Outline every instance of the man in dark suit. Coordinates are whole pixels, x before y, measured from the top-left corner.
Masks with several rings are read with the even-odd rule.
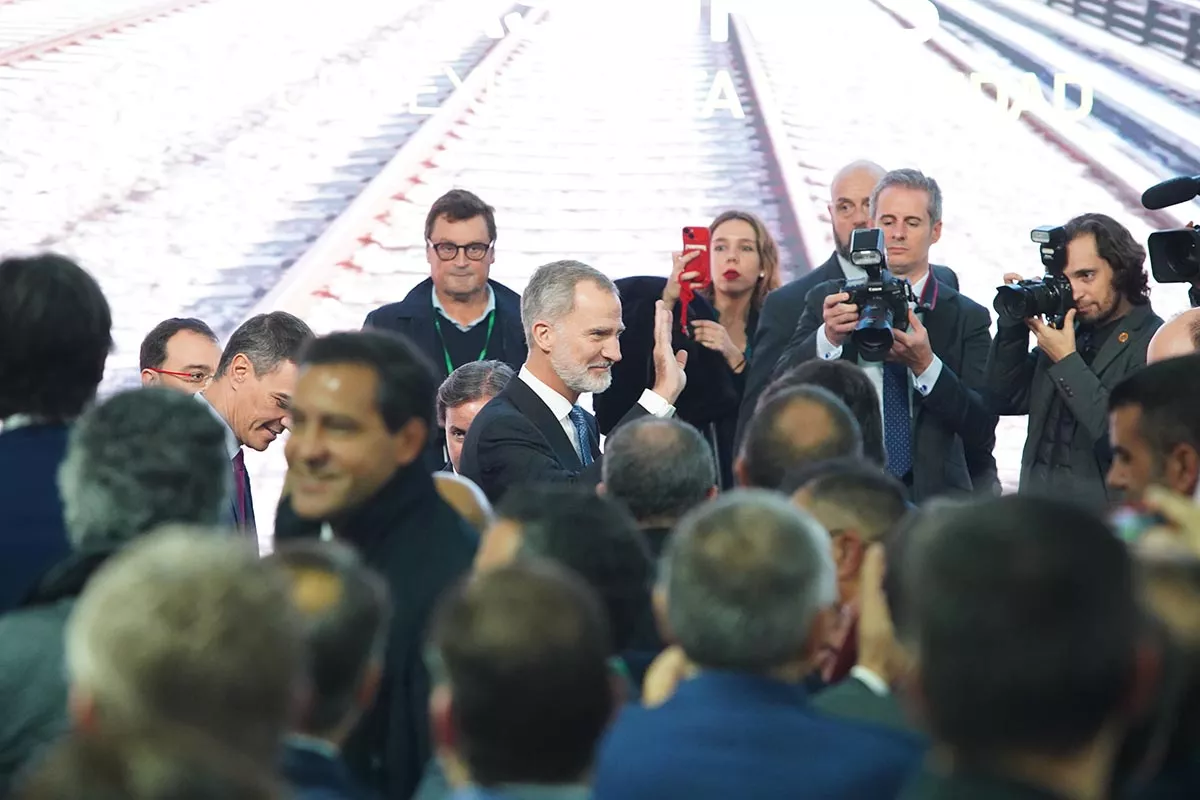
[[[223,351],[216,374],[210,385],[196,396],[225,425],[227,448],[233,475],[233,484],[228,513],[222,523],[257,541],[257,532],[250,478],[245,466],[243,446],[262,452],[288,428],[288,416],[297,373],[296,361],[302,348],[313,336],[311,329],[300,319],[285,312],[277,311],[252,317],[235,330]]]
[[[803,685],[836,596],[835,571],[826,530],[778,494],[764,490],[735,490],[693,510],[679,524],[668,545],[658,591],[664,599],[667,625],[691,667],[664,701],[659,687],[648,700],[662,704],[651,708],[627,707],[616,721],[598,752],[595,800],[646,800],[663,798],[764,800],[792,792],[819,798],[892,798],[921,761],[918,742],[902,734],[831,717],[814,710]]]
[[[289,469],[277,516],[276,540],[316,536],[327,526],[334,539],[353,545],[368,566],[383,575],[394,600],[379,695],[344,744],[343,755],[355,778],[365,788],[387,798],[411,798],[431,753],[428,707],[429,679],[423,657],[427,621],[438,596],[471,567],[478,545],[478,534],[443,501],[422,458],[432,428],[436,383],[432,367],[406,337],[380,330],[331,334],[314,340],[303,353],[291,411],[293,427],[285,449]]]
[[[494,209],[468,190],[454,189],[436,200],[426,216],[424,234],[430,277],[413,288],[403,300],[383,306],[368,314],[363,327],[390,330],[407,335],[433,365],[439,382],[446,379],[456,368],[473,361],[496,360],[507,364],[516,371],[526,359],[526,344],[521,321],[520,294],[489,278],[495,255],[497,233]],[[446,440],[440,430],[430,437],[430,469],[436,469],[447,461],[441,452]]]
[[[75,263],[56,255],[0,260],[0,612],[16,607],[44,572],[70,553],[56,474],[67,449],[69,425],[94,400],[112,344],[110,308],[97,282]]]
[[[337,542],[288,542],[267,559],[279,565],[289,578],[292,600],[304,624],[310,693],[299,723],[288,737],[281,772],[295,791],[297,800],[364,800],[369,797],[354,781],[341,757],[341,747],[363,712],[374,703],[381,680],[391,606],[387,588],[376,573],[365,567],[353,549]]]
[[[908,486],[914,503],[945,493],[996,492],[999,487],[993,451],[997,418],[983,401],[984,374],[990,342],[990,317],[986,309],[935,278],[929,267],[929,248],[940,238],[942,197],[936,181],[913,169],[891,171],[876,185],[871,198],[872,218],[886,236],[887,268],[896,277],[908,281],[920,303],[909,308],[909,331],[893,330],[894,342],[884,361],[862,360],[852,334],[858,324],[860,309],[848,302],[850,296],[836,281],[818,285],[808,296],[805,312],[779,362],[782,370],[812,358],[845,359],[858,363],[873,381],[881,397],[888,470]]]
[[[471,424],[460,457],[460,473],[480,486],[494,505],[511,486],[521,483],[562,482],[596,485],[600,480],[599,434],[595,417],[575,403],[581,394],[605,392],[612,380],[611,367],[622,358],[619,337],[623,330],[620,296],[612,280],[596,269],[575,261],[559,261],[539,267],[530,280],[522,298],[522,318],[529,347],[528,359],[504,390],[481,410]],[[674,415],[674,403],[685,386],[686,351],[671,352],[671,313],[657,301],[651,374],[655,385],[644,390],[637,404],[622,418],[621,423],[649,414],[665,417]]]
[[[869,202],[872,190],[887,171],[874,162],[859,160],[846,165],[837,172],[831,184],[831,197],[827,209],[831,219],[836,249],[826,261],[806,274],[768,294],[760,314],[753,345],[754,357],[749,365],[746,386],[739,413],[735,447],[739,447],[750,418],[756,410],[759,398],[772,381],[786,370],[778,368],[779,361],[801,318],[809,292],[819,284],[829,281],[865,278],[865,271],[850,262],[850,242],[853,231],[867,228],[871,219]],[[939,281],[958,289],[957,275],[947,267],[932,264],[932,269]]]
[[[1066,242],[1061,265],[1049,268],[1070,280],[1073,305],[1060,330],[1038,316],[1026,319],[999,318],[995,343],[991,347],[986,376],[989,395],[997,413],[1004,415],[1029,415],[1027,438],[1022,456],[1020,491],[1071,496],[1101,512],[1117,497],[1104,483],[1113,458],[1108,443],[1108,390],[1128,375],[1144,367],[1149,342],[1164,321],[1150,308],[1144,249],[1116,220],[1101,214],[1084,214],[1064,225]],[[1029,352],[1030,332],[1036,336],[1037,346]],[[1006,284],[1021,278],[1013,273],[1004,275]]]

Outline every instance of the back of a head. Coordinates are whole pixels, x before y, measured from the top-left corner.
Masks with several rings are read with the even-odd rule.
[[[648,608],[653,568],[648,544],[632,516],[619,504],[583,487],[566,485],[530,485],[515,488],[506,494],[497,510],[498,517],[519,523],[521,528],[520,556],[548,559],[566,566],[582,577],[598,594],[608,613],[616,653],[627,647]]]
[[[254,370],[260,377],[273,372],[284,362],[298,362],[302,348],[314,337],[313,330],[303,321],[289,312],[275,311],[254,316],[238,327],[230,337],[224,349],[215,377],[219,380],[226,374],[237,355],[242,354],[248,359]]]
[[[159,727],[138,733],[108,732],[102,735],[73,734],[56,745],[15,794],[15,800],[281,800],[284,796],[270,769],[260,767],[206,738],[184,730]]]
[[[589,768],[596,746],[611,716],[613,698],[607,662],[611,646],[605,616],[593,591],[569,571],[547,561],[524,561],[501,567],[463,582],[442,600],[433,623],[432,645],[435,685],[449,685],[460,750],[474,782],[486,786],[507,783],[563,784],[580,782]]]
[[[533,345],[532,329],[536,322],[556,323],[573,310],[577,285],[582,282],[588,282],[608,290],[617,296],[618,290],[611,278],[595,268],[578,261],[561,260],[538,267],[529,280],[521,296],[521,316],[528,344]]]
[[[1200,394],[1200,353],[1168,359],[1148,365],[1120,381],[1109,393],[1109,410],[1115,410],[1130,406],[1137,406],[1141,410],[1140,429],[1156,458],[1165,457],[1171,448],[1179,444],[1187,444],[1200,452],[1200,414],[1196,414],[1196,401]]]
[[[1134,590],[1132,561],[1126,547],[1102,519],[1061,500],[1006,495],[947,513],[918,548],[909,550],[905,592],[913,603],[921,687],[928,724],[935,739],[954,750],[956,760],[983,760],[1004,753],[1034,753],[1044,756],[1065,756],[1092,742],[1126,702],[1133,683],[1135,649],[1142,625]]]
[[[441,498],[445,502],[469,524],[481,533],[492,523],[495,517],[492,506],[483,490],[473,481],[456,473],[438,471],[433,474],[434,483]]]
[[[107,561],[91,579],[73,610],[66,632],[66,662],[73,689],[91,700],[100,726],[142,727],[158,721],[196,728],[257,759],[273,759],[290,720],[297,683],[303,673],[303,644],[285,579],[275,566],[260,559],[252,544],[202,530],[175,527],[146,536]]]
[[[729,492],[683,517],[668,545],[660,580],[666,586],[667,614],[671,634],[692,661],[702,667],[760,673],[794,664],[803,657],[817,616],[836,600],[835,570],[827,534],[815,520],[773,492],[752,489]]]
[[[678,420],[647,417],[617,428],[607,439],[603,464],[603,482],[609,495],[625,504],[638,522],[655,521],[669,524],[706,499],[718,480],[711,446],[694,427]]]
[[[1190,354],[1200,351],[1200,309],[1194,308],[1182,312],[1162,325],[1151,339],[1147,349],[1147,362],[1151,364],[1167,359]]]
[[[803,489],[807,507],[816,517],[824,522],[827,517],[839,520],[842,527],[854,527],[866,540],[877,541],[902,520],[909,512],[906,489],[898,480],[880,468],[866,463],[859,463],[852,466],[848,464],[839,469],[816,478]]]
[[[14,258],[0,261],[0,420],[20,413],[57,422],[75,418],[93,400],[104,373],[106,360],[113,346],[111,310],[97,281],[72,261],[60,256],[48,254],[30,258]]]
[[[59,483],[63,500],[64,520],[76,549],[116,546],[166,523],[217,525],[232,488],[224,427],[205,406],[192,397],[161,388],[148,387],[120,392],[87,411],[72,427],[67,453],[59,469]]]
[[[289,579],[292,601],[303,623],[308,661],[308,673],[312,697],[302,727],[305,732],[320,736],[332,732],[356,710],[356,703],[369,667],[381,664],[384,656],[391,610],[387,587],[378,575],[363,564],[355,550],[338,542],[299,542],[284,544],[267,559],[280,566]]]
[[[394,434],[412,419],[421,420],[429,431],[433,424],[435,396],[437,384],[434,370],[427,357],[404,334],[383,330],[370,329],[359,331],[333,333],[314,339],[304,347],[299,359],[300,366],[354,364],[371,368],[377,379],[377,405],[386,427]]]
[[[844,403],[827,390],[816,386],[805,385],[784,390],[763,405],[750,420],[742,446],[740,458],[743,484],[750,487],[775,490],[782,485],[788,473],[808,463],[836,457],[857,457],[863,454],[863,441],[860,427]]]
[[[761,395],[758,404],[759,408],[780,394],[798,386],[809,385],[826,389],[844,403],[858,423],[862,434],[864,456],[880,464],[884,464],[886,459],[884,444],[882,413],[878,391],[864,370],[857,365],[843,360],[812,359],[790,369],[774,380]]]

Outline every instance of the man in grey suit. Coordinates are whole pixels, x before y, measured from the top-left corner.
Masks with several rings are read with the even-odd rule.
[[[1102,513],[1114,499],[1104,480],[1112,461],[1108,425],[1109,390],[1125,377],[1145,366],[1148,343],[1164,321],[1150,307],[1144,250],[1125,227],[1106,215],[1092,213],[1075,217],[1065,225],[1065,257],[1061,272],[1071,283],[1073,305],[1059,329],[1038,317],[1020,320],[1001,318],[988,360],[987,383],[992,408],[1000,415],[1029,415],[1027,438],[1023,452],[1019,492],[1067,496]],[[1005,283],[1021,280],[1019,274],[1005,274]],[[1037,346],[1029,352],[1029,333],[1036,335]]]
[[[919,304],[909,304],[908,331],[893,328],[894,342],[882,361],[862,358],[854,336],[860,313],[839,280],[818,284],[807,296],[803,315],[778,363],[780,371],[814,358],[846,360],[861,366],[879,392],[888,470],[906,485],[915,504],[938,495],[998,492],[999,485],[993,451],[997,418],[983,401],[984,369],[991,340],[988,311],[940,279],[929,263],[929,251],[942,232],[942,193],[936,181],[915,169],[889,171],[876,185],[870,197],[871,218],[886,239],[887,267],[893,277],[908,281]]]
[[[735,447],[740,447],[749,419],[756,410],[759,399],[771,382],[786,370],[779,368],[779,361],[801,318],[809,291],[825,281],[861,278],[865,273],[849,261],[851,236],[854,230],[867,228],[871,219],[869,201],[873,189],[887,171],[876,163],[859,159],[843,167],[835,175],[830,186],[830,201],[827,207],[837,248],[823,264],[769,294],[761,310],[752,348],[753,355],[747,368],[746,384],[739,413]],[[958,276],[947,267],[934,264],[931,268],[939,281],[958,290]]]

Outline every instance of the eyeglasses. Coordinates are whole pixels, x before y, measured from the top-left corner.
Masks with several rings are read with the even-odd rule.
[[[172,376],[180,378],[191,384],[202,384],[211,380],[213,376],[202,372],[178,372],[170,371],[154,368],[148,368],[149,371],[159,374]]]
[[[486,257],[494,243],[470,243],[466,245],[458,245],[451,242],[439,242],[435,244],[427,238],[427,245],[432,248],[442,261],[450,261],[456,258],[460,250],[465,251],[468,259],[474,261],[479,261]]]

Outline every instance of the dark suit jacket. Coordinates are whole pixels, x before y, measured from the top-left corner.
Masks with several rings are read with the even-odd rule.
[[[411,290],[403,300],[380,307],[366,317],[363,327],[394,331],[408,337],[429,360],[440,383],[448,377],[443,348],[434,324],[435,311],[432,304],[433,279],[425,279]],[[495,296],[496,312],[495,325],[487,351],[487,358],[502,361],[517,371],[526,360],[527,350],[520,310],[520,295],[496,281],[488,280]],[[443,448],[445,443],[444,432],[438,429],[435,436],[430,436],[427,451],[428,468],[433,471],[445,462]]]
[[[772,800],[782,797],[838,798],[842,800],[876,800],[894,797],[919,764],[923,750],[914,739],[891,731],[829,717],[812,709],[803,688],[748,674],[708,670],[680,684],[674,696],[659,708],[625,707],[599,748],[595,781],[595,800]]]
[[[933,352],[944,364],[938,380],[928,397],[912,392],[914,408],[912,501],[919,503],[930,497],[950,493],[995,492],[999,482],[993,453],[998,418],[983,400],[984,374],[990,342],[990,316],[986,309],[939,280],[935,303],[923,316]],[[840,290],[837,282],[828,282],[814,287],[807,297],[807,308],[778,364],[780,372],[817,356],[815,335],[822,324],[822,305],[825,297]],[[843,346],[842,358],[857,362],[857,351],[849,338]]]
[[[746,370],[745,388],[740,407],[734,445],[739,448],[749,419],[753,414],[759,398],[768,385],[785,370],[779,366],[779,362],[802,316],[808,294],[818,284],[833,280],[845,280],[845,275],[835,252],[828,260],[805,275],[769,293],[761,310],[753,341],[753,356]],[[932,271],[939,281],[957,290],[959,285],[956,273],[948,267],[932,265]]]
[[[67,449],[69,426],[56,424],[19,427],[0,434],[0,612],[16,607],[49,568],[69,555],[71,551],[64,523],[61,500],[57,482],[57,471]]]
[[[1146,351],[1151,337],[1164,322],[1148,305],[1134,306],[1110,334],[1089,366],[1077,352],[1055,364],[1037,347],[1029,351],[1030,330],[1022,323],[1010,324],[1001,321],[989,354],[987,373],[987,398],[999,415],[1030,415],[1021,469],[1021,491],[1043,488],[1051,492],[1069,490],[1075,498],[1100,510],[1106,509],[1111,499],[1104,481],[1111,462],[1108,437],[1108,400],[1110,388],[1146,364]],[[1071,486],[1032,487],[1030,476],[1045,427],[1052,400],[1056,393],[1078,423],[1069,449]]]
[[[511,380],[502,392],[485,405],[472,422],[464,442],[460,459],[460,474],[477,483],[494,506],[514,485],[529,483],[574,483],[596,485],[600,482],[602,458],[599,449],[599,433],[595,418],[589,414],[587,418],[591,451],[596,460],[585,469],[565,432],[549,408],[518,375]],[[619,424],[647,415],[647,411],[636,402]]]
[[[343,748],[343,758],[360,787],[386,798],[410,798],[432,754],[428,713],[430,682],[424,658],[429,616],[442,593],[470,569],[478,544],[478,534],[439,496],[431,473],[418,461],[399,470],[375,495],[338,524],[337,536],[357,549],[366,565],[378,572],[388,584],[393,611],[390,623],[383,679],[374,705],[368,710]],[[282,498],[277,510],[276,541],[318,536],[322,522],[299,520],[287,496]]]
[[[916,731],[908,721],[895,695],[891,693],[881,696],[856,677],[850,676],[813,696],[813,704],[817,709],[834,716],[882,726],[914,735]]]
[[[342,759],[290,743],[285,745],[281,771],[284,778],[293,790],[293,800],[368,800],[373,797],[361,789],[352,778]]]

